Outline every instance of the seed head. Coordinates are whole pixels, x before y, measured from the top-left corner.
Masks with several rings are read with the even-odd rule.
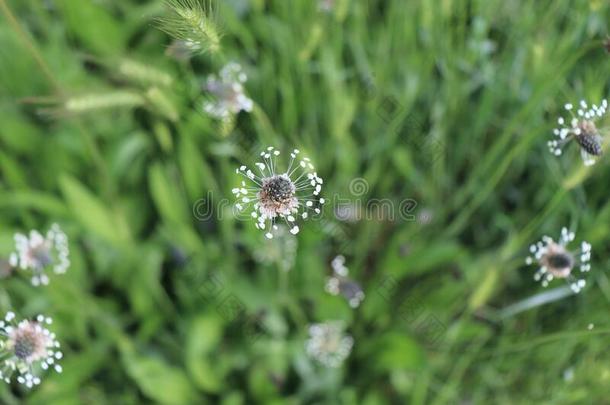
[[[580,135],[574,137],[582,149],[587,153],[594,156],[602,156],[602,144],[601,146],[602,139],[593,121],[582,121],[579,125],[581,131]]]
[[[602,147],[602,136],[595,123],[600,120],[607,112],[608,102],[604,98],[600,106],[595,105],[589,106],[583,99],[579,105],[575,115],[573,111],[575,107],[571,104],[565,104],[565,110],[572,116],[567,119],[563,117],[558,118],[559,127],[553,130],[556,138],[549,141],[548,145],[550,152],[556,156],[560,156],[564,146],[570,141],[574,139],[579,146],[584,164],[588,166],[594,164],[597,157],[601,156],[603,152]]]
[[[12,253],[10,257],[10,264],[14,267],[18,267],[23,270],[32,270],[32,276],[31,281],[34,286],[49,284],[49,278],[45,271],[50,268],[57,274],[61,274],[65,273],[70,264],[69,257],[69,253],[68,240],[66,235],[57,224],[53,224],[45,237],[36,230],[32,230],[29,235],[29,238],[25,235],[18,233],[14,236],[16,247],[16,252]]]
[[[583,241],[579,250],[575,251],[568,250],[567,245],[574,240],[575,234],[563,228],[559,242],[555,242],[552,238],[545,236],[537,243],[530,246],[530,253],[533,255],[526,257],[526,264],[540,266],[534,276],[534,280],[542,282],[543,287],[547,287],[550,281],[556,278],[561,278],[566,280],[575,293],[580,292],[586,283],[584,279],[579,279],[574,276],[573,271],[577,266],[581,273],[590,272],[591,245]]]
[[[62,368],[57,362],[62,358],[62,353],[59,349],[60,345],[53,334],[43,325],[49,325],[53,322],[51,318],[39,315],[35,321],[25,320],[15,323],[15,314],[10,311],[0,323],[0,352],[3,359],[0,363],[0,378],[10,384],[12,376],[16,373],[18,382],[29,387],[40,384],[41,380],[39,375],[40,371],[53,367],[57,373],[62,373]]]
[[[283,220],[290,229],[290,233],[295,234],[299,233],[299,228],[296,224],[297,218],[308,219],[310,209],[317,214],[321,212],[317,204],[324,204],[324,198],[318,198],[323,182],[314,169],[308,157],[298,158],[300,151],[296,149],[290,154],[291,158],[286,171],[275,173],[278,166],[276,160],[280,155],[280,151],[271,146],[260,154],[262,161],[255,164],[260,175],[256,174],[244,165],[236,169],[237,173],[247,178],[250,186],[245,181],[241,181],[241,187],[234,188],[232,191],[237,200],[235,207],[240,212],[251,210],[250,215],[256,222],[256,227],[264,231],[267,238],[273,238],[273,233],[277,228],[276,221]]]
[[[295,196],[296,188],[294,184],[286,174],[282,174],[264,178],[262,181],[262,185],[261,190],[257,193],[262,210],[272,213],[278,214],[282,212],[289,212],[298,206],[298,201]]]
[[[325,290],[332,295],[336,296],[340,294],[344,296],[351,308],[357,308],[365,298],[365,295],[360,285],[348,277],[349,272],[345,264],[345,256],[340,255],[335,257],[331,263],[333,270],[333,275],[329,277],[326,283]]]
[[[167,8],[167,15],[157,19],[158,28],[174,38],[181,41],[184,46],[182,50],[193,54],[210,52],[215,53],[220,50],[220,43],[222,36],[218,15],[212,0],[166,0],[165,4]]]
[[[340,322],[327,322],[323,323],[314,324],[309,327],[309,333],[310,337],[305,344],[306,350],[309,356],[325,366],[335,368],[340,366],[349,355],[353,346],[353,337],[343,334],[343,328]]]
[[[219,77],[212,75],[207,78],[205,89],[211,97],[205,101],[203,107],[205,112],[214,117],[225,121],[229,121],[237,114],[241,111],[251,112],[253,108],[253,101],[245,95],[244,84],[247,80],[247,76],[240,65],[236,63],[228,63],[220,72]]]

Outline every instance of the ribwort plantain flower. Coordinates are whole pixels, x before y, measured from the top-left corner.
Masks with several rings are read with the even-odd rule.
[[[544,236],[542,240],[530,246],[530,251],[531,255],[526,258],[526,265],[535,265],[539,267],[538,271],[534,274],[534,279],[541,282],[543,287],[547,287],[550,281],[556,278],[565,279],[575,293],[580,292],[584,287],[586,283],[583,278],[578,278],[573,275],[573,271],[577,266],[582,274],[590,271],[591,249],[591,245],[583,240],[580,247],[581,248],[571,252],[566,246],[575,239],[575,234],[564,227],[561,232],[560,240],[556,243],[550,236]]]
[[[348,278],[349,271],[345,265],[345,256],[340,255],[335,257],[331,263],[333,270],[333,275],[329,277],[326,283],[325,290],[332,295],[336,296],[340,294],[344,296],[352,308],[357,308],[365,298],[365,295],[360,285],[356,282]]]
[[[193,54],[203,53],[207,52],[214,53],[219,51],[220,47],[220,42],[222,35],[219,26],[218,15],[211,0],[166,0],[165,3],[168,10],[168,15],[156,20],[159,28],[177,40],[181,41],[181,50]]]
[[[211,95],[211,99],[205,101],[203,107],[204,111],[213,117],[227,121],[229,121],[237,114],[241,111],[251,112],[253,108],[253,101],[245,95],[245,91],[243,85],[247,80],[247,76],[239,64],[232,62],[223,67],[218,76],[212,75],[208,77],[205,86],[205,90]]]
[[[66,235],[57,224],[53,224],[45,237],[35,229],[30,232],[29,237],[19,233],[15,234],[14,238],[16,245],[16,252],[11,254],[9,262],[14,267],[18,267],[23,270],[32,270],[31,284],[35,286],[46,285],[50,282],[45,270],[50,269],[57,274],[62,274],[66,272],[70,264],[69,257],[69,253],[68,240]]]
[[[343,333],[343,328],[340,322],[327,322],[309,325],[309,338],[306,342],[305,346],[308,356],[325,366],[335,368],[340,366],[350,354],[354,343],[353,338]]]
[[[277,228],[276,221],[283,220],[290,230],[291,234],[295,235],[299,232],[299,228],[296,224],[298,218],[307,219],[311,210],[317,214],[321,213],[319,205],[324,204],[324,198],[318,198],[321,191],[323,181],[317,174],[309,158],[305,157],[299,158],[300,151],[296,148],[290,155],[290,161],[285,171],[278,171],[278,165],[276,161],[281,152],[273,147],[269,147],[261,153],[262,162],[255,163],[260,175],[256,174],[244,165],[236,169],[236,173],[244,176],[251,185],[247,185],[246,181],[242,181],[240,186],[232,190],[237,200],[235,206],[238,211],[250,211],[250,215],[256,222],[256,227],[264,231],[267,238],[273,238],[274,232]]]
[[[602,155],[602,137],[600,131],[597,126],[597,122],[607,114],[608,103],[605,98],[599,106],[595,105],[590,106],[582,99],[575,113],[573,104],[566,104],[564,108],[569,113],[570,117],[566,118],[562,117],[557,118],[559,127],[553,130],[556,139],[548,141],[548,146],[551,153],[556,156],[561,156],[564,146],[572,140],[576,141],[580,148],[581,152],[581,156],[585,165],[589,166],[594,164],[597,158]]]
[[[62,353],[59,349],[60,345],[54,333],[50,332],[44,325],[49,325],[53,322],[51,318],[38,315],[35,321],[25,320],[16,323],[14,313],[8,312],[3,321],[0,321],[0,352],[3,359],[0,363],[0,376],[6,383],[10,383],[13,375],[17,373],[17,381],[29,388],[41,383],[40,371],[52,368],[59,373],[63,372],[61,366],[56,362],[62,358]]]

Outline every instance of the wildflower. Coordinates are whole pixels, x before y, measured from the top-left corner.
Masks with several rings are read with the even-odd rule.
[[[596,124],[607,112],[608,103],[606,99],[603,99],[600,106],[595,105],[589,106],[583,99],[579,105],[575,115],[573,111],[575,107],[571,104],[566,104],[564,108],[570,114],[570,118],[558,117],[558,123],[559,127],[553,130],[554,135],[559,139],[548,140],[548,145],[550,152],[556,156],[560,156],[565,145],[572,140],[575,140],[581,149],[581,156],[585,165],[589,166],[594,164],[596,158],[602,155],[602,138]]]
[[[297,158],[300,152],[297,148],[290,154],[291,158],[287,170],[283,172],[276,172],[277,164],[275,160],[281,153],[273,147],[269,147],[261,153],[262,162],[254,163],[260,172],[260,177],[244,165],[236,169],[236,173],[241,174],[255,185],[247,186],[245,181],[241,181],[241,187],[231,190],[238,200],[235,205],[236,209],[241,212],[251,209],[250,215],[256,222],[256,227],[264,231],[267,238],[273,238],[272,230],[277,230],[276,220],[282,219],[290,229],[290,233],[295,235],[300,231],[296,222],[298,217],[308,219],[310,209],[319,215],[320,211],[316,203],[317,196],[320,194],[323,181],[314,170],[314,166],[307,157]],[[324,199],[319,197],[318,203],[323,205]],[[299,159],[298,165],[294,163]]]
[[[14,312],[7,312],[4,321],[0,321],[0,352],[3,359],[0,363],[0,378],[9,384],[14,373],[18,374],[17,381],[29,388],[35,385],[40,384],[41,380],[39,375],[40,371],[53,367],[56,372],[61,373],[63,369],[56,362],[62,358],[62,353],[59,349],[60,345],[56,339],[55,334],[50,332],[44,325],[49,325],[53,322],[51,318],[38,315],[35,321],[23,320],[18,323],[15,322],[15,316]]]
[[[357,308],[364,299],[365,295],[359,284],[347,277],[349,272],[345,264],[345,256],[340,255],[335,257],[331,263],[333,270],[333,275],[327,281],[325,288],[326,291],[332,295],[336,296],[340,294],[345,297],[352,308]]]
[[[353,337],[343,334],[343,328],[339,322],[328,322],[310,325],[309,330],[309,337],[305,345],[306,351],[309,356],[327,367],[339,367],[349,355],[353,346]]]
[[[284,225],[279,224],[275,233],[274,238],[268,241],[264,249],[260,249],[258,248],[254,250],[254,259],[260,263],[267,264],[276,264],[282,271],[289,271],[294,265],[298,242],[296,237],[290,233],[288,228]]]
[[[65,273],[70,264],[69,255],[68,241],[67,237],[57,224],[53,224],[45,237],[35,229],[30,232],[29,238],[25,235],[18,233],[14,236],[16,246],[16,252],[11,254],[10,261],[11,266],[20,268],[23,270],[32,270],[33,274],[30,282],[35,286],[49,284],[49,278],[45,272],[46,269],[52,268],[54,273],[59,274]]]
[[[579,267],[580,272],[583,273],[590,271],[591,245],[583,240],[580,249],[573,251],[568,250],[567,245],[574,240],[575,236],[574,232],[570,232],[564,227],[561,232],[560,240],[556,243],[550,236],[544,236],[542,240],[530,246],[530,251],[532,255],[526,258],[526,264],[531,265],[535,263],[539,268],[534,277],[535,281],[540,281],[543,287],[547,287],[550,281],[556,278],[566,279],[572,290],[576,293],[583,289],[586,283],[584,279],[575,277],[572,273],[574,268]]]
[[[245,95],[243,84],[247,81],[247,76],[240,65],[236,63],[228,63],[220,72],[219,76],[212,75],[208,77],[205,86],[205,90],[211,94],[213,99],[205,101],[203,107],[205,112],[218,119],[229,120],[241,111],[251,112],[253,108],[253,101]]]
[[[210,0],[166,0],[165,3],[168,9],[169,15],[158,19],[157,22],[159,28],[177,40],[180,40],[184,46],[181,50],[192,54],[209,52],[214,53],[220,50],[220,41],[222,36],[219,26],[218,15]]]

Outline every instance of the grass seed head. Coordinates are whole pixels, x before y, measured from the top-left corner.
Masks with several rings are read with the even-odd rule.
[[[169,35],[178,40],[182,41],[183,50],[192,54],[205,53],[217,53],[220,49],[220,44],[222,36],[217,11],[213,1],[211,0],[166,0],[165,3],[169,14],[156,20],[158,27]]]

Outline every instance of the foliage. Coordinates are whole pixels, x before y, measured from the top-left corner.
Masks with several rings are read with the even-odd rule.
[[[0,222],[0,257],[8,257],[14,247],[13,234],[59,223],[69,236],[72,264],[66,275],[53,277],[49,286],[34,288],[18,273],[1,281],[0,309],[29,317],[39,313],[51,314],[64,353],[62,374],[47,375],[41,386],[27,393],[20,388],[0,385],[1,403],[90,404],[120,403],[335,404],[554,403],[604,403],[610,378],[608,340],[610,215],[608,158],[584,168],[574,147],[559,159],[548,153],[546,142],[565,103],[586,99],[596,102],[607,96],[610,59],[602,45],[608,31],[610,5],[598,0],[509,1],[493,0],[404,1],[400,0],[339,0],[333,12],[323,12],[313,0],[235,0],[219,2],[217,13],[223,35],[215,52],[178,60],[171,58],[171,39],[153,23],[169,14],[162,1],[0,0]],[[293,268],[285,273],[277,260],[260,260],[260,253],[273,250],[252,222],[233,218],[231,189],[240,183],[234,168],[252,163],[260,150],[271,145],[286,152],[298,147],[315,162],[327,202],[322,217],[302,224]],[[545,234],[555,235],[566,225],[593,245],[592,269],[583,293],[545,296],[515,310],[511,305],[543,292],[523,263],[529,244]],[[248,75],[245,91],[255,104],[251,114],[241,112],[230,126],[203,114],[203,83],[229,61],[240,62]],[[325,370],[305,355],[308,323],[341,320],[354,340],[353,350],[343,367]],[[333,257],[346,255],[350,277],[361,284],[367,297],[356,310],[324,289]],[[342,222],[335,211],[374,201],[391,201],[394,218],[382,209]],[[406,199],[407,216],[396,213]],[[17,20],[7,18],[7,4]],[[548,288],[564,288],[558,280]]]

